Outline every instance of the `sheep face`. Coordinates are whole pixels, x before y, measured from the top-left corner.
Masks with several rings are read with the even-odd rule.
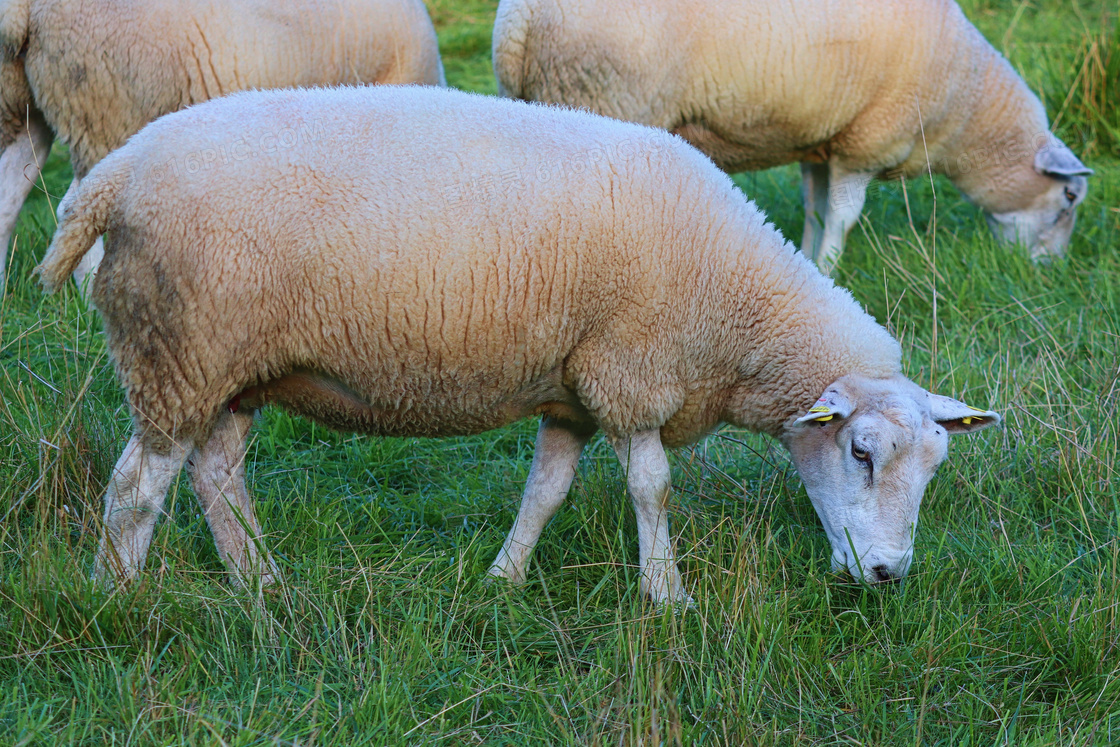
[[[1065,146],[1059,143],[1042,148],[1035,154],[1031,181],[1037,184],[1034,197],[1021,209],[1004,212],[989,212],[986,216],[993,233],[1005,243],[1018,243],[1028,248],[1032,260],[1042,260],[1063,255],[1074,227],[1077,207],[1084,199],[1087,192],[1088,176],[1093,173]]]
[[[828,387],[816,404],[787,430],[785,441],[831,543],[833,569],[847,568],[853,576],[871,584],[905,577],[911,564],[918,512],[925,487],[948,452],[948,435],[976,432],[1001,420],[995,412],[977,410],[950,398],[933,395],[904,378],[876,379],[848,375]]]

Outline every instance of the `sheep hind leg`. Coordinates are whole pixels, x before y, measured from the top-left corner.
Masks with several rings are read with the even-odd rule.
[[[121,583],[134,579],[144,565],[158,517],[162,513],[167,491],[187,456],[187,449],[173,443],[165,455],[145,444],[140,434],[134,434],[115,466],[106,492],[102,535],[93,573],[95,579],[106,582],[114,578]]]
[[[626,473],[637,522],[642,591],[659,604],[691,606],[693,599],[685,592],[668,533],[667,510],[671,487],[670,469],[658,430],[649,430],[612,442],[615,452]]]
[[[25,128],[0,154],[0,295],[3,291],[6,270],[8,246],[15,229],[22,206],[38,179],[40,171],[48,157],[54,136],[38,114],[33,113],[27,121]]]
[[[219,553],[235,582],[244,586],[269,585],[278,578],[280,572],[264,548],[263,536],[245,480],[245,460],[248,435],[252,422],[252,412],[222,413],[210,439],[189,458],[187,468],[195,492],[202,506]]]
[[[91,295],[93,282],[98,268],[104,256],[104,237],[98,237],[87,253],[83,256],[74,270],[72,276],[84,299],[88,302]]]
[[[516,583],[524,582],[529,557],[544,527],[563,503],[574,477],[581,453],[594,430],[576,427],[550,417],[543,417],[538,431],[532,464],[517,517],[501,549],[488,571],[489,575]]]

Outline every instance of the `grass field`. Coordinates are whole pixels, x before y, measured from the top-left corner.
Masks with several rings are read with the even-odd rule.
[[[601,439],[589,448],[567,504],[545,531],[524,589],[484,584],[483,575],[513,517],[530,461],[535,422],[467,439],[378,439],[337,434],[273,410],[261,415],[250,451],[250,484],[286,582],[281,591],[258,597],[231,589],[185,478],[174,489],[141,583],[109,595],[89,583],[103,487],[129,430],[127,410],[105,353],[98,320],[71,291],[48,299],[29,278],[54,229],[52,209],[70,179],[64,148],[55,146],[42,191],[24,207],[0,318],[0,744],[273,745],[350,744],[1091,745],[1120,744],[1120,191],[1120,56],[1116,3],[965,1],[965,11],[1040,94],[1062,138],[1096,170],[1067,259],[1042,267],[992,242],[981,216],[944,181],[875,185],[836,278],[903,341],[905,372],[925,387],[1003,412],[1004,425],[952,443],[951,456],[926,492],[912,573],[901,586],[868,589],[829,571],[827,539],[781,447],[728,427],[693,449],[671,453],[676,493],[671,520],[696,608],[680,616],[652,608],[639,597],[633,519],[617,463]],[[493,93],[489,53],[494,1],[430,0],[450,85]],[[737,183],[796,241],[802,224],[796,168],[736,176]]]

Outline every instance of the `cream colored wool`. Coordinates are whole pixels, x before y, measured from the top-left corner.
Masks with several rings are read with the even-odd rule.
[[[121,535],[114,502],[160,506],[168,477],[186,457],[214,483],[237,485],[229,499],[252,510],[234,467],[245,456],[213,445],[245,439],[244,413],[271,402],[336,428],[388,435],[433,436],[477,433],[535,414],[546,415],[519,523],[495,565],[497,575],[518,579],[540,527],[562,501],[587,435],[601,428],[630,467],[648,593],[661,600],[685,599],[664,528],[669,470],[661,448],[696,441],[723,420],[770,434],[790,444],[821,437],[819,426],[795,423],[831,384],[851,395],[887,387],[861,407],[868,414],[901,398],[914,403],[916,424],[929,420],[928,394],[899,376],[900,346],[868,314],[789,245],[709,160],[674,135],[584,113],[435,89],[397,87],[239,93],[157,120],[96,166],[60,208],[62,222],[40,270],[47,289],[58,288],[98,235],[107,231],[105,260],[93,286],[93,300],[103,316],[110,351],[131,405],[137,431],[107,498],[104,563],[117,556],[124,577],[137,572],[147,545]],[[290,148],[216,160],[194,174],[176,167],[198,149],[235,153],[240,140],[258,141],[280,123],[306,135]],[[898,478],[919,492],[943,455],[944,432],[923,464]],[[236,571],[253,564],[234,550],[223,551]],[[904,574],[908,549],[901,544],[891,573]],[[816,444],[799,457],[802,470],[825,448]],[[897,533],[911,531],[910,498]]]
[[[301,0],[279,3],[268,0],[186,0],[182,2],[125,0],[1,0],[0,5],[0,280],[8,243],[19,212],[55,135],[68,144],[76,180],[151,120],[210,98],[242,90],[335,84],[408,83],[442,85],[444,80],[434,29],[421,0]]]
[[[1035,256],[1062,252],[1072,231],[1075,206],[1085,197],[1088,169],[1049,133],[1046,114],[1037,97],[951,0],[882,3],[877,0],[794,0],[782,3],[753,0],[706,2],[667,0],[616,0],[607,5],[589,0],[501,0],[493,38],[493,60],[500,91],[506,96],[572,106],[677,132],[727,171],[756,170],[799,161],[803,165],[806,228],[802,246],[827,272],[839,256],[845,236],[860,215],[868,181],[875,176],[916,178],[930,167],[949,176],[961,191],[988,214],[999,237],[1024,242]]]

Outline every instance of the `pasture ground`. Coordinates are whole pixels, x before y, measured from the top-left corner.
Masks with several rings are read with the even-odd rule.
[[[765,439],[725,427],[696,448],[671,454],[676,490],[671,522],[696,608],[678,616],[651,608],[639,597],[633,519],[616,463],[601,440],[590,446],[569,500],[539,542],[532,582],[517,590],[481,581],[512,520],[530,461],[534,422],[475,437],[443,440],[379,439],[333,433],[275,411],[265,412],[256,429],[248,468],[262,519],[287,580],[281,592],[259,596],[232,591],[185,479],[174,488],[142,582],[108,595],[86,581],[96,543],[103,486],[129,431],[127,412],[100,337],[98,318],[71,291],[47,299],[29,277],[55,225],[51,210],[70,179],[64,147],[55,147],[41,190],[24,209],[0,318],[0,744],[270,745],[440,744],[1083,745],[1120,744],[1120,137],[1120,49],[1115,2],[965,0],[965,11],[1042,96],[1059,134],[1096,170],[1068,258],[1043,267],[993,243],[980,215],[943,179],[875,185],[836,278],[903,341],[906,373],[924,386],[1002,411],[1006,423],[974,438],[960,438],[926,494],[913,571],[902,586],[871,590],[829,571],[827,540],[782,449]],[[451,85],[488,92],[492,0],[430,0]],[[735,177],[787,235],[798,241],[802,222],[795,167]]]

